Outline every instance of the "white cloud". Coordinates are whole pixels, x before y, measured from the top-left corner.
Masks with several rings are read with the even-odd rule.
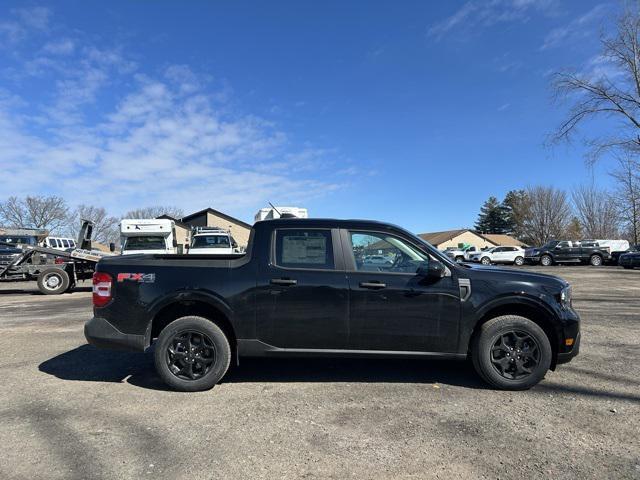
[[[455,30],[469,31],[475,28],[483,28],[502,23],[517,22],[526,22],[534,11],[545,14],[554,14],[557,7],[555,0],[471,0],[464,4],[449,17],[431,26],[427,32],[429,36],[439,40]]]
[[[66,39],[62,39],[46,43],[43,48],[43,52],[57,55],[68,55],[74,52],[75,46],[75,42],[68,38],[64,38]]]
[[[0,188],[0,199],[10,195],[61,194],[72,204],[84,203],[104,206],[114,214],[147,204],[174,204],[188,211],[211,206],[246,216],[270,200],[304,204],[310,198],[328,194],[343,185],[331,158],[336,151],[307,144],[298,147],[279,126],[259,117],[236,110],[226,101],[231,94],[228,86],[215,84],[211,76],[198,74],[187,65],[168,65],[160,73],[145,71],[116,48],[105,48],[72,38],[54,41],[48,39],[17,67],[14,84],[0,91],[0,163],[4,176]],[[38,101],[20,91],[25,75],[48,86]],[[47,24],[43,16],[37,23],[44,28]]]
[[[539,50],[544,50],[564,44],[570,41],[576,41],[591,35],[594,23],[602,19],[607,9],[607,5],[601,4],[594,7],[587,12],[573,20],[565,26],[555,28],[547,34]]]
[[[13,9],[11,12],[11,17],[1,22],[0,23],[0,39],[4,39],[8,44],[14,44],[22,40],[32,31],[46,31],[49,27],[49,23],[51,15],[50,10],[44,7],[35,7],[33,8],[27,8]]]

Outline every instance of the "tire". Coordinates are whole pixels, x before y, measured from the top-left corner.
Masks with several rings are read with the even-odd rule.
[[[188,392],[208,390],[214,387],[222,378],[229,368],[231,357],[231,350],[228,338],[218,325],[205,318],[196,316],[186,316],[173,321],[162,330],[155,345],[154,359],[157,373],[168,386],[175,390]],[[194,348],[190,349],[186,346],[187,342]],[[170,353],[170,348],[174,351],[174,355]]]
[[[486,256],[481,258],[481,263],[484,265],[489,265],[491,264],[491,260],[490,258]]]
[[[70,280],[68,273],[64,270],[59,268],[47,268],[40,273],[37,280],[38,289],[45,295],[56,295],[64,293],[69,288]]]
[[[550,367],[552,358],[552,349],[548,338],[544,331],[534,322],[524,317],[513,315],[507,315],[494,318],[482,325],[479,333],[473,340],[471,352],[472,362],[476,371],[485,382],[496,388],[506,390],[525,390],[531,388],[542,380]]]
[[[514,259],[514,264],[518,266],[520,266],[524,265],[524,257],[520,256],[519,256]]]
[[[602,266],[603,262],[602,256],[595,254],[591,256],[589,260],[590,265],[595,266]]]
[[[553,264],[553,260],[551,256],[549,255],[543,255],[540,259],[540,264],[543,266],[550,266]]]
[[[461,263],[464,262],[464,257],[462,256],[457,256],[456,255],[455,260],[457,263]]]

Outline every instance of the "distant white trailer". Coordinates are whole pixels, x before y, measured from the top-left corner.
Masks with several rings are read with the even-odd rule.
[[[601,247],[605,247],[609,248],[610,253],[621,252],[626,252],[630,247],[630,243],[626,240],[619,240],[609,239],[595,239],[593,240],[582,240],[581,243],[595,243]]]
[[[286,207],[276,206],[275,208],[271,207],[263,208],[258,211],[254,217],[254,221],[259,221],[279,218],[285,214],[294,216],[298,218],[308,218],[308,212],[306,208],[294,207]]]

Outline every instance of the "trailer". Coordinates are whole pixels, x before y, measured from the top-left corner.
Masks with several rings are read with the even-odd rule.
[[[38,289],[44,294],[49,295],[61,294],[68,291],[72,291],[78,281],[91,278],[98,262],[102,258],[114,254],[91,250],[91,235],[93,228],[93,222],[83,220],[77,244],[81,247],[69,251],[65,251],[39,246],[22,246],[22,252],[6,265],[0,267],[0,280],[8,281],[25,280],[37,280]],[[54,264],[42,259],[55,258]]]

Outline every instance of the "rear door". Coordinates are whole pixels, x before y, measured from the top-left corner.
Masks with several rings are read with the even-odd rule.
[[[438,279],[427,279],[416,274],[418,267],[432,260],[428,253],[406,239],[384,232],[352,230],[341,230],[350,292],[350,322],[349,349],[361,350],[447,352],[456,352],[460,310],[460,296],[459,287],[451,275]],[[382,255],[390,261],[390,265],[371,265],[363,260],[372,255]]]
[[[267,344],[282,348],[305,349],[340,349],[346,347],[348,331],[348,285],[344,270],[342,251],[339,247],[338,230],[325,228],[280,228],[273,232],[271,240],[270,261],[261,268],[258,274],[257,293],[257,316],[256,320],[257,338]]]

